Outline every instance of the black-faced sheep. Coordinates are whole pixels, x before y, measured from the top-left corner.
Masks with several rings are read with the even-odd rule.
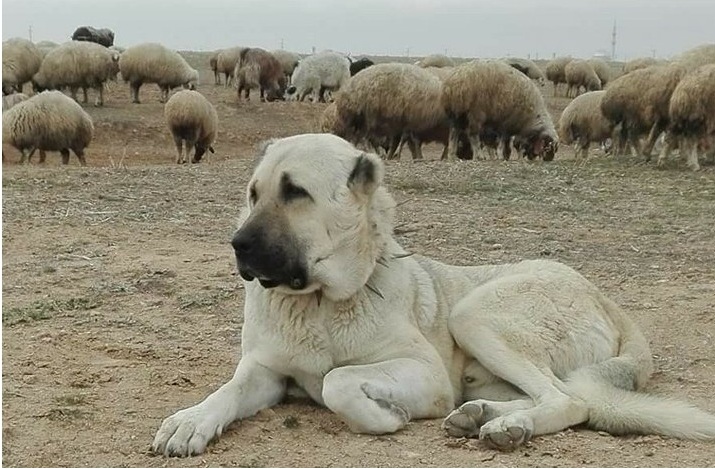
[[[625,152],[627,146],[631,146],[637,153],[645,157],[648,162],[652,149],[657,139],[669,123],[669,103],[673,91],[685,73],[683,68],[675,64],[670,65],[658,65],[636,70],[621,76],[609,84],[603,97],[601,107],[604,116],[616,126],[616,152],[620,154]],[[640,138],[648,133],[648,139],[644,145],[640,145]]]
[[[43,57],[43,53],[31,42],[25,39],[19,38],[12,38],[2,42],[2,90],[3,94],[9,94],[13,92],[22,92],[23,85],[32,79],[33,75],[39,70]]]
[[[176,93],[167,101],[164,111],[166,121],[176,145],[177,151],[177,165],[187,162],[198,163],[207,150],[213,154],[214,150],[212,146],[216,138],[218,127],[218,118],[216,110],[210,102],[197,91],[189,90],[183,90]],[[194,149],[193,158],[189,159],[190,149]],[[182,146],[185,141],[185,157],[182,151]]]
[[[242,51],[246,48],[243,47],[233,47],[219,51],[217,58],[217,71],[220,75],[222,72],[225,76],[225,87],[229,87],[233,82],[235,69]]]
[[[294,95],[298,101],[303,101],[308,94],[312,94],[314,101],[325,102],[324,94],[327,90],[335,92],[343,88],[350,78],[349,61],[344,55],[330,51],[325,51],[303,58],[294,72],[291,81],[291,85],[286,92],[290,95]]]
[[[561,83],[566,83],[565,70],[566,65],[574,59],[567,57],[558,57],[548,62],[545,69],[546,78],[554,84],[554,96],[557,95],[558,88]]]
[[[354,61],[348,57],[350,61],[350,75],[353,76],[362,70],[371,66],[375,64],[371,59],[364,57]]]
[[[290,84],[290,80],[292,75],[300,60],[300,55],[296,53],[280,49],[271,51],[271,53],[278,61],[281,65],[285,78],[287,84]]]
[[[247,48],[242,51],[234,73],[236,81],[238,97],[240,101],[242,91],[244,92],[246,101],[250,99],[250,89],[260,88],[260,97],[261,101],[271,101],[282,99],[285,91],[285,77],[283,69],[280,63],[271,53],[259,48]]]
[[[570,62],[566,65],[564,70],[567,86],[567,97],[577,97],[581,92],[581,88],[584,87],[584,92],[600,90],[602,87],[600,79],[589,62],[577,59]]]
[[[445,55],[441,54],[433,54],[420,59],[414,64],[423,68],[432,67],[453,67],[456,65],[455,61],[451,58]]]
[[[505,63],[519,71],[531,79],[535,81],[540,85],[544,85],[546,81],[546,77],[540,68],[532,60],[521,58],[510,57],[502,59]]]
[[[569,144],[576,143],[575,153],[577,158],[581,157],[587,158],[589,147],[592,142],[602,143],[611,137],[613,132],[613,123],[602,114],[601,104],[605,91],[591,91],[577,97],[566,107],[561,115],[558,125],[558,133],[561,143]]]
[[[169,49],[159,43],[144,43],[130,47],[120,56],[119,63],[120,70],[124,81],[129,83],[133,103],[139,103],[139,89],[145,83],[156,83],[162,91],[160,102],[166,102],[170,89],[182,86],[194,90],[199,80],[199,72],[190,67],[186,61],[179,53]]]
[[[392,63],[374,65],[353,76],[336,98],[338,116],[347,132],[346,138],[356,143],[364,140],[373,141],[385,139],[390,142],[387,158],[393,158],[398,145],[403,134],[412,134],[414,138],[409,139],[408,143],[415,159],[423,158],[419,143],[427,139],[427,132],[439,127],[447,129],[447,119],[440,105],[441,83],[439,79],[422,68],[407,64]]]
[[[41,154],[40,163],[44,162],[44,151],[60,151],[63,164],[68,164],[71,149],[77,156],[82,166],[86,165],[84,150],[92,140],[94,128],[91,117],[76,102],[59,91],[45,91],[19,103],[2,114],[3,128],[3,142],[10,144],[22,153],[21,162],[23,164],[30,159],[36,150],[40,150]]]
[[[95,43],[105,47],[109,47],[113,45],[115,36],[114,32],[107,28],[96,28],[89,26],[81,26],[75,30],[71,37],[72,41],[86,41]]]
[[[708,64],[698,68],[683,77],[673,91],[669,104],[669,113],[670,119],[666,144],[658,160],[658,165],[662,164],[674,142],[680,142],[681,153],[687,154],[687,166],[696,172],[699,168],[698,157],[701,149],[715,155],[715,64]]]
[[[120,54],[94,42],[71,41],[63,44],[51,50],[44,59],[39,70],[32,78],[34,91],[42,91],[50,89],[58,90],[69,88],[73,99],[77,99],[76,93],[79,88],[83,89],[85,104],[87,100],[87,88],[94,88],[98,94],[95,105],[100,106],[104,105],[103,95],[105,83],[110,80],[115,80],[119,70],[118,62]]]
[[[522,140],[522,153],[530,158],[541,156],[546,162],[553,159],[558,146],[558,138],[552,121],[538,86],[523,74],[500,61],[475,61],[456,67],[453,73],[443,83],[441,100],[442,106],[450,122],[449,157],[456,156],[459,139],[465,136],[469,138],[473,150],[479,149],[481,136],[489,132],[497,135],[504,139],[513,136]]]

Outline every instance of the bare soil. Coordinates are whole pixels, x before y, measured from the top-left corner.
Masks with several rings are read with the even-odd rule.
[[[580,428],[537,438],[512,453],[495,452],[475,440],[447,438],[438,420],[414,422],[398,434],[382,436],[354,435],[335,415],[306,401],[290,401],[230,427],[202,456],[173,460],[147,452],[161,420],[178,409],[193,405],[230,378],[240,356],[243,292],[229,243],[250,173],[255,145],[265,138],[315,131],[324,104],[236,102],[235,90],[214,86],[204,55],[196,54],[190,58],[202,67],[202,91],[216,105],[222,126],[215,153],[199,165],[174,165],[175,155],[155,86],[144,86],[141,105],[130,104],[128,86],[112,83],[104,109],[85,106],[95,119],[96,137],[86,154],[90,167],[60,166],[59,155],[51,154],[46,165],[17,166],[17,154],[6,147],[2,178],[3,466],[696,466],[715,466],[715,445],[649,436],[617,437]],[[397,234],[406,249],[457,264],[500,263],[530,258],[554,258],[577,268],[630,312],[650,340],[657,369],[646,391],[684,399],[715,413],[715,172],[711,164],[696,174],[686,170],[682,161],[672,161],[664,170],[631,158],[595,157],[583,163],[572,160],[570,148],[562,147],[555,162],[487,161],[445,163],[437,160],[441,148],[431,145],[425,162],[412,162],[406,152],[401,161],[387,162],[387,183],[399,202]],[[544,90],[555,118],[568,102]]]

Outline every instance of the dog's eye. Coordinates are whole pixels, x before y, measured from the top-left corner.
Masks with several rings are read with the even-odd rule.
[[[258,197],[255,185],[253,187],[252,185],[249,191],[249,200],[251,204],[251,205],[255,205],[256,202]]]
[[[299,199],[308,199],[312,200],[312,196],[303,188],[294,184],[288,177],[284,177],[282,181],[281,188],[281,195],[284,201],[288,202]]]

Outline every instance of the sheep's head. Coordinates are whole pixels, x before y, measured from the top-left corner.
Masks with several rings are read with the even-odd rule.
[[[213,146],[197,143],[195,145],[195,152],[193,158],[193,163],[197,163],[200,162],[203,156],[207,150],[211,153],[215,153]]]
[[[552,161],[558,149],[558,138],[550,132],[539,132],[525,138],[516,138],[513,145],[526,157],[531,160],[537,157],[541,157],[545,161]]]

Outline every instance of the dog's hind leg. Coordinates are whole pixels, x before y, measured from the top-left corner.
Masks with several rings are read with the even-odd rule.
[[[352,431],[359,433],[381,434],[394,432],[404,427],[411,418],[436,418],[445,416],[454,406],[454,397],[447,373],[438,358],[431,360],[418,360],[410,358],[400,358],[369,365],[352,365],[334,369],[325,376],[323,386],[323,400],[326,406],[344,419]]]

